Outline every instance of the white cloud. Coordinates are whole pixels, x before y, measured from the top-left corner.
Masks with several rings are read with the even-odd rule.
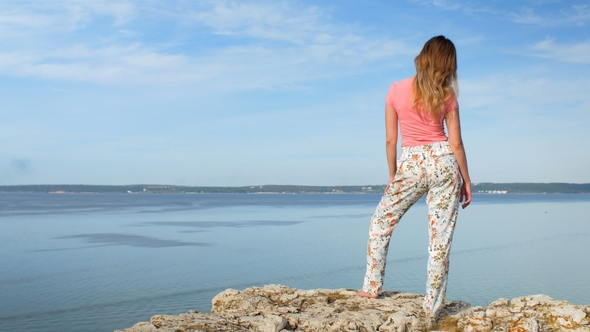
[[[0,38],[20,37],[26,35],[32,31],[42,31],[50,27],[57,22],[57,18],[52,16],[40,13],[31,13],[3,8],[0,4]]]
[[[52,21],[49,16],[45,15],[32,13],[30,14],[24,14],[14,10],[12,11],[5,11],[0,14],[0,25],[4,31],[11,28],[34,28],[36,29],[45,27],[49,25]]]
[[[586,5],[571,5],[557,11],[550,9],[546,10],[538,5],[537,10],[533,8],[527,7],[522,8],[520,12],[514,12],[508,13],[509,20],[518,23],[545,26],[551,26],[576,25],[585,26],[590,20],[590,8]]]
[[[547,39],[533,45],[531,48],[533,55],[559,61],[577,64],[590,64],[590,40],[574,44],[561,44],[555,43],[554,39]]]
[[[188,17],[213,28],[215,33],[243,37],[251,38],[257,47],[261,45],[270,50],[280,48],[270,42],[277,41],[291,44],[291,51],[306,59],[314,58],[320,61],[341,61],[351,63],[357,63],[390,57],[402,54],[409,54],[415,52],[403,43],[386,39],[381,37],[377,38],[366,37],[356,33],[359,29],[345,24],[332,24],[330,16],[315,6],[301,9],[293,6],[288,2],[250,3],[241,3],[222,1],[215,1],[209,11],[192,12]]]
[[[92,0],[61,0],[41,1],[19,0],[17,1],[1,1],[0,6],[0,38],[30,35],[45,35],[51,33],[61,33],[84,28],[98,17],[103,16],[111,17],[113,26],[122,25],[135,17],[137,9],[133,3],[126,1]]]
[[[584,4],[571,4],[567,2],[550,1],[548,6],[544,1],[525,1],[531,6],[523,6],[518,9],[511,9],[510,7],[517,6],[521,6],[521,2],[500,2],[501,6],[489,1],[465,1],[443,0],[409,0],[425,6],[434,6],[444,10],[453,11],[460,11],[467,14],[484,14],[487,18],[496,16],[516,23],[543,26],[557,26],[574,25],[585,26],[590,20],[590,9],[588,5]],[[554,10],[555,3],[565,5],[558,10]]]
[[[102,15],[114,17],[114,24],[122,24],[134,17],[141,21],[147,19],[154,8],[163,8],[158,13],[175,25],[177,19],[205,25],[217,33],[236,36],[237,40],[209,49],[182,47],[182,51],[168,51],[168,45],[152,44],[142,34],[124,29],[107,32],[124,37],[124,43],[111,36],[102,36],[86,41],[56,42],[41,46],[30,43],[24,48],[17,45],[10,51],[0,52],[0,74],[49,80],[92,82],[102,84],[141,84],[172,85],[202,82],[207,82],[207,86],[222,86],[226,88],[275,88],[323,78],[347,75],[370,69],[364,65],[401,55],[415,54],[415,50],[403,43],[382,37],[363,36],[344,24],[332,24],[330,17],[316,7],[298,8],[289,2],[245,3],[219,1],[206,3],[205,9],[194,10],[194,4],[180,3],[175,6],[163,6],[164,2],[152,3],[153,7],[139,9],[129,2],[119,4],[109,1],[63,0],[56,3],[58,10],[46,10],[49,2],[42,2],[38,8],[27,2],[19,10],[30,15],[15,22],[14,29],[27,25],[41,35],[48,33],[45,28],[56,26],[63,20],[80,27]],[[45,12],[44,26],[32,26],[33,16]]]
[[[77,45],[64,49],[38,54],[30,51],[12,52],[0,52],[0,73],[6,75],[53,80],[92,82],[106,84],[130,84],[143,82],[150,84],[161,82],[167,84],[177,81],[181,83],[192,80],[198,80],[198,77],[189,77],[190,74],[198,74],[203,68],[189,63],[186,57],[179,55],[171,55],[161,54],[141,46],[135,44],[124,47],[113,46],[93,49],[82,45]]]
[[[509,75],[496,75],[474,80],[460,80],[460,100],[465,102],[469,109],[486,109],[495,108],[494,114],[504,114],[508,117],[512,116],[514,110],[521,110],[546,111],[552,109],[549,105],[558,104],[564,105],[574,103],[578,104],[587,102],[590,89],[590,78],[578,79],[564,79]]]
[[[211,52],[208,56],[194,57],[178,54],[167,54],[136,44],[123,47],[115,46],[96,48],[79,45],[42,54],[30,51],[10,52],[0,52],[0,74],[21,77],[28,77],[47,80],[88,82],[111,85],[147,84],[152,85],[178,85],[190,83],[207,82],[206,86],[226,89],[271,88],[295,82],[302,82],[354,73],[353,67],[347,74],[337,70],[343,63],[352,63],[381,55],[378,50],[365,49],[366,53],[361,54],[363,49],[346,51],[339,45],[290,49],[271,49],[260,47],[230,47]]]
[[[94,16],[95,14],[109,16],[114,19],[114,25],[119,26],[133,19],[136,14],[136,7],[132,2],[120,1],[96,0],[81,0],[73,1],[64,1],[64,7],[70,9],[71,11],[75,11],[85,13],[81,15],[85,15]]]
[[[285,2],[251,3],[219,1],[210,2],[211,6],[210,10],[190,13],[188,18],[205,24],[213,28],[217,34],[244,36],[261,39],[277,40],[300,44],[312,41],[319,42],[331,39],[330,33],[333,27],[321,21],[329,21],[329,17],[325,16],[317,7],[309,7],[305,9],[300,9],[292,6]]]
[[[579,165],[589,166],[590,160],[588,156],[578,151],[585,151],[584,143],[589,139],[583,124],[590,121],[588,110],[588,92],[590,88],[590,78],[548,78],[544,75],[533,76],[522,73],[502,74],[484,77],[474,80],[461,80],[460,106],[462,111],[462,124],[473,178],[478,178],[484,181],[513,182],[585,182],[588,177]],[[567,169],[567,172],[554,172],[555,169]]]
[[[432,4],[438,7],[441,7],[447,10],[458,10],[464,7],[455,2],[451,2],[447,0],[431,0]]]
[[[511,20],[512,21],[517,23],[528,24],[540,24],[547,21],[542,17],[534,13],[532,8],[523,8],[521,12],[519,13],[510,13],[509,16]]]
[[[468,14],[484,14],[488,16],[498,14],[498,10],[491,7],[489,1],[486,2],[482,1],[473,1],[465,2],[467,1],[447,0],[408,0],[411,2],[417,3],[424,6],[434,6],[444,10],[452,11],[461,12]]]

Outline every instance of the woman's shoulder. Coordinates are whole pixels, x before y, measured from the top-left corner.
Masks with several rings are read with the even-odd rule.
[[[414,77],[413,76],[401,80],[395,81],[393,82],[391,86],[398,86],[411,85]]]
[[[412,84],[414,77],[414,76],[410,77],[404,79],[400,81],[397,82],[400,84]]]
[[[398,81],[393,82],[389,89],[389,93],[411,92],[413,88],[413,77],[411,77]]]
[[[413,85],[413,77],[409,77],[402,80],[396,81],[392,83],[389,89],[390,91],[394,90],[398,89],[397,90],[401,89],[402,90],[411,89]]]
[[[413,77],[409,77],[400,81],[395,81],[390,87],[386,99],[386,103],[390,105],[395,108],[398,106],[396,101],[400,102],[399,101],[407,97],[412,95],[413,83]]]

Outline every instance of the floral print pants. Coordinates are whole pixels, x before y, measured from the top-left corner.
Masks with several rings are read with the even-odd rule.
[[[446,290],[450,250],[455,222],[457,217],[462,179],[456,159],[447,142],[437,142],[432,144],[403,148],[397,163],[397,171],[394,179],[385,193],[375,211],[370,224],[367,254],[367,268],[362,290],[371,295],[379,295],[382,289],[387,253],[392,232],[405,212],[421,197],[426,193],[427,197],[429,230],[429,236],[426,295],[422,304],[427,317],[436,317],[444,301]]]

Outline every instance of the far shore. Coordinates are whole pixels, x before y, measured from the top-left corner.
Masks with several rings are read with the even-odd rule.
[[[145,194],[155,193],[178,194],[203,194],[222,193],[265,194],[381,194],[385,189],[385,185],[353,185],[331,186],[283,185],[262,185],[233,187],[211,186],[149,185],[66,185],[53,184],[49,185],[10,185],[0,186],[0,192],[7,193],[39,193],[62,194],[87,194],[110,193]],[[472,183],[472,193],[481,194],[566,194],[590,194],[590,183]]]

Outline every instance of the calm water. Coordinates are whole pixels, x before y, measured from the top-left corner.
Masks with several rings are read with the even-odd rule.
[[[227,288],[243,289],[249,286],[277,283],[300,288],[358,288],[362,282],[369,219],[379,199],[380,195],[263,195],[229,194],[166,195],[92,194],[83,195],[19,194],[0,194],[0,331],[111,331],[128,327],[155,314],[177,314],[191,310],[210,311],[212,297]],[[590,195],[482,195],[475,195],[472,205],[460,213],[453,246],[447,300],[459,299],[484,306],[499,297],[514,297],[542,293],[577,304],[590,304],[590,289],[588,285],[590,229]],[[418,293],[424,292],[427,236],[426,205],[420,202],[406,214],[393,235],[384,289]]]

